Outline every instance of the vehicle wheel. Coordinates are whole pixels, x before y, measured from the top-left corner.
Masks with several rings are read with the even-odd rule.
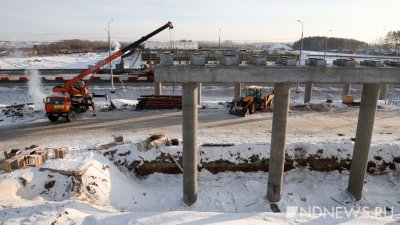
[[[247,110],[244,110],[244,112],[243,116],[246,117],[249,115],[250,110],[249,109],[245,109]]]
[[[75,120],[76,120],[76,115],[75,111],[70,111],[67,116],[66,120],[69,122],[71,122]]]
[[[59,118],[59,116],[48,116],[48,119],[52,122],[57,122]]]
[[[265,102],[261,102],[260,105],[260,109],[263,110],[266,108]]]
[[[249,113],[252,114],[256,111],[256,107],[252,102],[249,106]]]

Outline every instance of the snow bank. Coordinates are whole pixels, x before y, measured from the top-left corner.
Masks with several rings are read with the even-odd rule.
[[[48,171],[40,171],[36,168],[30,167],[10,173],[0,173],[0,212],[2,222],[11,223],[24,223],[46,224],[56,221],[56,223],[101,224],[139,223],[160,224],[173,224],[186,222],[195,224],[214,223],[238,224],[249,223],[262,224],[269,222],[280,224],[287,223],[309,222],[315,224],[344,222],[368,224],[394,222],[399,214],[400,204],[397,200],[400,192],[399,172],[390,172],[384,175],[376,176],[367,175],[363,200],[356,202],[345,192],[349,173],[330,172],[324,173],[300,169],[285,172],[282,199],[278,205],[283,213],[272,214],[268,203],[265,198],[268,174],[263,172],[251,173],[234,172],[214,174],[204,171],[199,173],[198,200],[193,206],[182,205],[182,175],[153,174],[145,178],[137,178],[123,172],[99,152],[87,151],[83,149],[73,149],[66,161],[49,159],[49,163],[56,161],[66,166],[72,161],[83,161],[92,165],[84,174],[78,177],[62,175]],[[326,218],[315,218],[310,215],[305,215],[300,218],[286,218],[286,210],[289,205],[306,208],[310,206],[327,207],[393,207],[394,217],[371,218],[365,219],[374,212],[370,211],[349,220]],[[48,187],[51,181],[55,181],[52,187]]]

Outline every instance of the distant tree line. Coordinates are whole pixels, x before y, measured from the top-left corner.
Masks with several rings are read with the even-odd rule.
[[[104,41],[94,41],[75,39],[70,40],[64,40],[57,42],[46,44],[34,45],[31,51],[35,54],[39,55],[58,54],[83,53],[81,52],[101,52],[106,51],[110,48],[108,42]],[[121,43],[122,47],[126,45]]]
[[[368,44],[364,42],[353,39],[338,38],[330,37],[326,39],[326,37],[316,36],[312,37],[305,37],[303,40],[303,50],[322,51],[326,50],[325,49],[325,43],[326,45],[326,49],[331,50],[337,50],[341,51],[346,50],[353,51],[359,49],[367,48]],[[294,49],[299,50],[301,45],[301,40],[295,41],[292,47]]]
[[[383,39],[383,41],[382,45],[384,49],[391,51],[395,51],[398,53],[399,53],[400,47],[400,31],[389,31],[385,36]]]

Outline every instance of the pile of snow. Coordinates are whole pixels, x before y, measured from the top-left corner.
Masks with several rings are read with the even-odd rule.
[[[283,213],[272,214],[269,205],[265,198],[268,177],[268,173],[244,173],[240,172],[212,174],[206,171],[200,172],[197,202],[191,206],[187,206],[182,203],[182,175],[153,174],[145,178],[136,178],[122,172],[99,152],[76,148],[71,150],[65,161],[58,159],[50,159],[43,165],[52,164],[54,160],[66,166],[72,162],[84,162],[92,165],[82,176],[66,176],[48,171],[40,171],[32,166],[9,173],[0,173],[0,209],[1,221],[7,223],[32,223],[39,224],[60,223],[107,224],[131,223],[172,224],[186,222],[200,224],[216,222],[229,224],[234,223],[241,224],[246,223],[263,224],[267,221],[277,223],[309,222],[315,224],[344,222],[343,218],[315,217],[307,214],[302,217],[287,218],[287,207],[294,206],[306,209],[313,206],[331,208],[367,207],[368,209],[346,221],[350,224],[386,223],[398,220],[400,205],[398,198],[400,191],[398,172],[390,172],[384,175],[376,176],[367,175],[363,200],[356,202],[345,192],[349,174],[336,172],[323,173],[300,169],[285,172],[282,199],[278,204]],[[374,216],[374,206],[391,210],[385,212],[387,216],[368,218]],[[77,170],[81,164],[75,163]]]

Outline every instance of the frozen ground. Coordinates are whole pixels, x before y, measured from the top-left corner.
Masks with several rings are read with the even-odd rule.
[[[394,171],[378,176],[367,175],[364,193],[364,198],[356,203],[345,191],[349,173],[331,172],[327,173],[315,172],[302,168],[285,173],[282,200],[278,205],[284,213],[272,214],[265,197],[268,173],[221,173],[214,175],[205,171],[199,174],[199,190],[197,202],[191,206],[182,205],[182,175],[155,174],[142,178],[137,178],[123,172],[111,163],[99,152],[88,151],[85,149],[73,148],[65,160],[51,159],[42,167],[58,168],[62,165],[79,168],[83,162],[92,166],[80,177],[72,177],[46,171],[40,171],[36,168],[27,168],[18,170],[12,173],[0,173],[0,221],[6,224],[48,224],[53,222],[57,224],[179,224],[207,224],[211,223],[236,224],[262,224],[269,222],[291,224],[298,223],[321,224],[335,224],[339,222],[346,222],[350,224],[363,224],[390,223],[400,220],[400,202],[398,198],[400,191],[400,173]],[[309,207],[320,208],[326,207],[329,211],[336,210],[337,215],[323,217],[317,213],[300,215],[288,219],[287,207],[296,206],[308,210]],[[344,210],[356,209],[364,209],[347,217]],[[55,180],[52,187],[44,187]]]
[[[92,87],[92,91],[99,93],[108,93],[113,102],[120,110],[105,111],[109,102],[99,99],[96,104],[101,110],[97,112],[97,117],[92,117],[90,111],[79,115],[78,120],[72,123],[60,122],[53,124],[46,119],[39,106],[23,106],[23,117],[7,117],[1,111],[5,106],[33,102],[27,87],[0,87],[0,149],[22,148],[35,144],[47,147],[70,147],[66,160],[50,159],[41,168],[77,170],[89,166],[88,170],[81,176],[67,176],[48,171],[41,171],[37,168],[28,167],[10,173],[0,172],[0,223],[9,224],[209,224],[300,224],[398,224],[400,220],[400,170],[398,162],[395,170],[389,170],[380,175],[367,175],[363,200],[356,202],[346,193],[348,172],[318,172],[300,167],[285,173],[282,199],[278,205],[283,213],[272,213],[268,203],[265,199],[268,173],[259,172],[255,173],[229,172],[213,174],[203,170],[199,175],[198,201],[192,207],[182,204],[182,175],[154,174],[139,178],[116,166],[99,151],[91,150],[100,145],[113,141],[112,135],[122,134],[128,143],[118,147],[118,155],[132,150],[131,157],[140,157],[150,160],[156,156],[154,151],[138,153],[134,144],[157,132],[181,139],[181,110],[155,110],[134,111],[131,107],[139,96],[154,93],[154,88],[139,86],[122,88],[118,85],[117,92],[111,95],[109,87]],[[359,108],[340,104],[341,86],[317,86],[313,90],[312,104],[320,104],[330,97],[334,102],[330,107],[319,110],[292,110],[289,115],[287,143],[288,154],[295,154],[294,149],[303,147],[308,155],[324,148],[326,156],[334,155],[343,158],[352,152]],[[222,159],[238,163],[233,156],[239,152],[245,159],[248,155],[241,150],[248,146],[252,147],[252,152],[264,157],[269,155],[272,113],[260,112],[245,118],[229,115],[226,106],[217,103],[232,100],[233,87],[203,86],[202,105],[199,110],[199,144],[210,143],[233,143],[237,146],[223,151],[213,148],[209,160]],[[374,160],[371,153],[380,155],[383,161],[400,156],[400,105],[388,105],[383,101],[379,101],[372,142],[370,160]],[[300,87],[300,93],[296,93],[293,87],[291,95],[291,106],[302,104],[305,89]],[[389,88],[388,99],[399,101],[400,89],[397,85]],[[167,86],[162,91],[166,94],[181,94],[180,87]],[[292,217],[290,206],[298,207],[308,212]],[[356,99],[360,100],[361,86],[354,85],[351,90]],[[59,60],[55,57],[40,61],[49,65]],[[44,86],[39,89],[46,94],[50,93],[52,87]],[[325,216],[319,213],[325,206],[331,214]],[[346,215],[350,209],[361,209],[357,214]],[[67,68],[73,68],[75,60],[72,55]],[[170,147],[169,151],[174,154],[182,149]],[[269,93],[272,89],[267,85],[263,93]],[[59,65],[67,61],[64,55]],[[32,61],[26,61],[26,65],[31,66]],[[80,68],[84,63],[75,66]],[[310,208],[318,211],[313,213]],[[91,58],[90,54],[84,57]]]

